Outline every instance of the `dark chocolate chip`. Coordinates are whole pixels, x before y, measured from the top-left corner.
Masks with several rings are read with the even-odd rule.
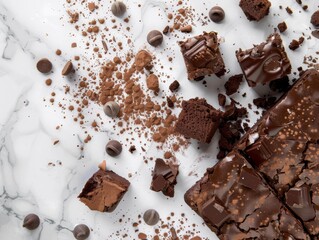
[[[223,9],[222,8],[218,6],[214,6],[209,12],[209,16],[212,21],[216,23],[218,23],[222,21],[225,17],[225,13]]]
[[[40,59],[37,64],[36,66],[39,72],[44,73],[45,73],[45,74],[50,72],[52,69],[52,63],[46,58],[42,58],[44,59]]]
[[[90,230],[88,226],[84,224],[80,224],[78,225],[74,228],[73,233],[74,237],[78,240],[84,240],[88,238],[90,234]]]
[[[311,23],[317,28],[319,28],[319,10],[318,10],[312,14],[311,19]]]
[[[112,4],[111,9],[111,10],[114,16],[119,17],[121,17],[126,11],[126,6],[123,2],[119,1],[116,1]]]
[[[152,31],[148,33],[147,38],[148,43],[152,46],[155,47],[159,46],[163,41],[163,35],[160,31],[156,30],[152,30]]]
[[[169,87],[170,91],[174,92],[174,91],[178,90],[178,89],[180,85],[178,81],[176,80],[172,83],[171,83]]]
[[[23,223],[23,227],[27,228],[28,230],[32,230],[36,229],[39,225],[40,224],[40,220],[38,216],[35,214],[28,214],[24,219]]]
[[[108,154],[109,155],[114,157],[119,155],[122,151],[122,147],[121,143],[115,140],[112,140],[108,142],[106,146],[106,151]]]
[[[228,212],[222,204],[220,200],[215,196],[209,200],[203,205],[202,212],[203,217],[208,221],[211,225],[219,227],[229,218],[229,214]]]
[[[62,71],[62,75],[65,76],[69,75],[70,74],[74,71],[73,65],[71,61],[68,61],[65,65]]]
[[[143,216],[143,220],[144,218],[145,223],[151,226],[156,225],[159,221],[160,218],[159,215],[157,211],[153,209],[150,209],[146,211],[145,212]]]
[[[289,48],[294,51],[294,50],[298,49],[300,45],[299,42],[300,41],[298,41],[294,39],[293,39],[289,45]]]

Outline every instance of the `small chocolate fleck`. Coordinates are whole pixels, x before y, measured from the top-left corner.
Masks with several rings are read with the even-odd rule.
[[[152,31],[148,33],[147,38],[148,43],[152,46],[155,47],[159,46],[163,41],[163,36],[161,32],[157,30],[152,30]]]
[[[40,224],[40,220],[38,216],[35,214],[28,214],[24,219],[23,223],[23,227],[27,228],[28,230],[32,230],[36,229],[39,225]]]
[[[66,76],[73,72],[74,68],[73,69],[73,65],[71,61],[68,61],[65,65],[62,71],[62,75],[65,76]]]
[[[225,17],[225,13],[223,9],[222,8],[218,6],[214,6],[209,12],[209,16],[212,21],[216,23],[218,23],[222,21]]]
[[[119,17],[123,16],[126,11],[126,6],[123,2],[119,1],[117,1],[113,3],[111,7],[111,10],[114,16]]]
[[[220,106],[225,106],[226,100],[226,96],[222,94],[218,94],[218,101]]]
[[[38,61],[36,66],[39,72],[46,74],[50,72],[52,69],[52,63],[47,58],[43,58]]]
[[[160,218],[159,215],[157,211],[153,209],[150,209],[146,211],[145,212],[143,216],[143,220],[144,218],[145,223],[151,226],[156,225],[159,221]]]
[[[112,140],[108,142],[106,146],[106,151],[109,155],[114,157],[119,155],[122,151],[122,147],[121,143],[115,140]]]
[[[90,230],[88,226],[84,224],[80,224],[76,226],[75,227],[73,231],[73,234],[76,239],[79,240],[84,240],[88,238],[90,234]]]
[[[115,102],[114,101],[110,101],[106,103],[103,107],[104,112],[107,116],[111,117],[115,117],[118,116],[120,110],[120,106]]]

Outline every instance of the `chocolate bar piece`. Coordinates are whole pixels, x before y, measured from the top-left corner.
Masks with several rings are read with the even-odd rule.
[[[218,76],[222,76],[225,72],[225,66],[219,49],[219,45],[216,32],[210,32],[208,33],[204,32],[203,34],[186,40],[185,42],[179,42],[186,66],[188,73],[188,80],[201,80],[204,76],[212,74],[216,74]]]
[[[306,239],[310,239],[306,232],[305,233],[302,225],[277,198],[263,181],[261,177],[240,153],[236,152],[231,152],[228,156],[212,168],[208,169],[204,177],[200,180],[190,189],[185,193],[185,200],[188,205],[202,217],[210,229],[215,232],[220,239]]]
[[[204,143],[209,143],[214,135],[218,127],[220,122],[221,112],[217,110],[207,103],[205,99],[201,99],[195,98],[196,99],[191,99],[187,101],[183,101],[182,106],[182,110],[178,118],[175,128],[175,130],[183,135],[188,138],[192,138]]]
[[[112,171],[106,170],[108,171],[99,170],[88,180],[79,196],[81,202],[85,204],[92,210],[96,210],[102,212],[111,212],[115,209],[122,198],[129,188],[130,182],[118,175]]]
[[[274,33],[268,37],[267,41],[255,46],[254,48],[246,50],[239,49],[236,53],[237,58],[241,68],[250,87],[255,87],[258,83],[262,84],[266,84],[274,80],[282,79],[286,76],[291,73],[291,65],[284,48],[281,37],[278,33]]]
[[[315,70],[307,70],[294,85],[289,92],[280,99],[257,123],[243,138],[239,143],[238,149],[245,154],[250,162],[264,177],[277,193],[279,198],[302,220],[306,228],[313,237],[319,237],[319,126],[319,72]]]

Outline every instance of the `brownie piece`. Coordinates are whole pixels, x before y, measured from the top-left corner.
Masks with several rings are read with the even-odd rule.
[[[163,194],[169,197],[174,197],[174,187],[177,183],[176,179],[179,172],[178,169],[178,165],[170,164],[172,163],[167,163],[162,159],[157,158],[159,159],[156,159],[155,165],[152,176],[151,190],[155,191],[157,192],[162,191]]]
[[[198,35],[183,42],[179,42],[186,66],[189,80],[200,80],[207,75],[214,74],[218,76],[222,76],[225,72],[225,66],[219,49],[219,45],[216,32],[211,32],[207,33],[205,31],[202,35]]]
[[[212,168],[208,169],[205,175],[190,189],[185,193],[185,200],[188,205],[203,218],[205,222],[211,230],[215,232],[220,239],[296,239],[310,239],[306,232],[305,233],[302,225],[277,198],[263,181],[261,177],[239,153],[231,152],[229,155]]]
[[[106,170],[108,171],[99,170],[88,180],[79,196],[81,202],[85,204],[92,210],[96,210],[102,212],[111,212],[115,209],[122,198],[127,191],[131,183],[124,178],[118,175],[112,171]]]
[[[241,0],[239,4],[246,16],[248,20],[253,21],[258,21],[265,17],[269,12],[269,8],[271,7],[271,3],[267,0]]]
[[[175,128],[175,130],[183,135],[188,138],[192,138],[197,140],[203,143],[209,143],[214,135],[219,125],[221,114],[221,112],[213,107],[207,103],[205,99],[201,99],[195,98],[196,99],[191,99],[187,101],[182,101],[182,110],[178,118]]]
[[[231,76],[228,80],[224,85],[224,86],[226,90],[226,94],[229,96],[237,92],[238,89],[243,79],[243,74],[239,74],[237,75]]]
[[[275,33],[270,35],[267,39],[267,41],[255,46],[254,48],[246,50],[239,49],[236,53],[236,56],[243,72],[250,87],[254,87],[259,83],[266,84],[274,80],[277,80],[283,78],[291,73],[291,65],[284,48],[281,37],[278,33]]]
[[[262,174],[269,184],[275,190],[279,197],[303,222],[306,228],[314,239],[319,236],[319,142],[319,72],[313,69],[306,71],[287,93],[272,107],[242,139],[237,147],[239,150],[243,151],[252,165]]]

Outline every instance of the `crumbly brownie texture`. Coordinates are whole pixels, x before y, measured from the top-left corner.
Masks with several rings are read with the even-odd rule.
[[[281,37],[278,33],[274,33],[268,37],[267,41],[255,46],[254,48],[246,50],[239,49],[236,53],[237,59],[249,85],[249,86],[254,87],[259,83],[266,84],[274,80],[280,79],[286,76],[291,73],[291,65],[284,48]]]
[[[186,66],[188,73],[188,80],[200,80],[204,77],[211,74],[215,74],[218,76],[222,76],[225,72],[225,66],[219,49],[219,45],[216,32],[210,32],[208,33],[204,32],[203,34],[186,40],[185,42],[179,42]]]
[[[275,196],[255,170],[251,166],[239,153],[231,152],[228,156],[212,168],[208,169],[204,177],[200,180],[190,189],[185,193],[185,200],[188,205],[202,217],[210,229],[215,232],[220,239],[304,239],[310,239],[308,235],[304,232],[302,225]]]
[[[261,172],[270,185],[275,189],[278,195],[303,222],[307,229],[313,237],[319,237],[319,144],[319,116],[319,72],[315,70],[308,70],[292,88],[287,94],[283,96],[279,102],[265,114],[262,118],[244,137],[239,143],[238,148],[245,153],[251,163],[257,170]]]
[[[188,138],[192,138],[197,140],[203,143],[209,143],[214,135],[218,127],[220,122],[221,112],[213,107],[207,103],[205,99],[201,99],[195,98],[196,99],[191,99],[187,101],[183,101],[182,106],[182,110],[178,118],[175,128],[175,130],[183,135]]]
[[[112,171],[106,170],[108,171],[99,170],[88,180],[83,189],[80,195],[79,194],[80,201],[87,205],[91,210],[96,210],[102,212],[112,212],[117,206],[122,198],[129,188],[130,182],[124,178],[118,175]]]
[[[267,15],[268,15],[271,4],[268,0],[241,0],[239,5],[242,9],[248,20],[253,21],[258,21],[265,17]]]

